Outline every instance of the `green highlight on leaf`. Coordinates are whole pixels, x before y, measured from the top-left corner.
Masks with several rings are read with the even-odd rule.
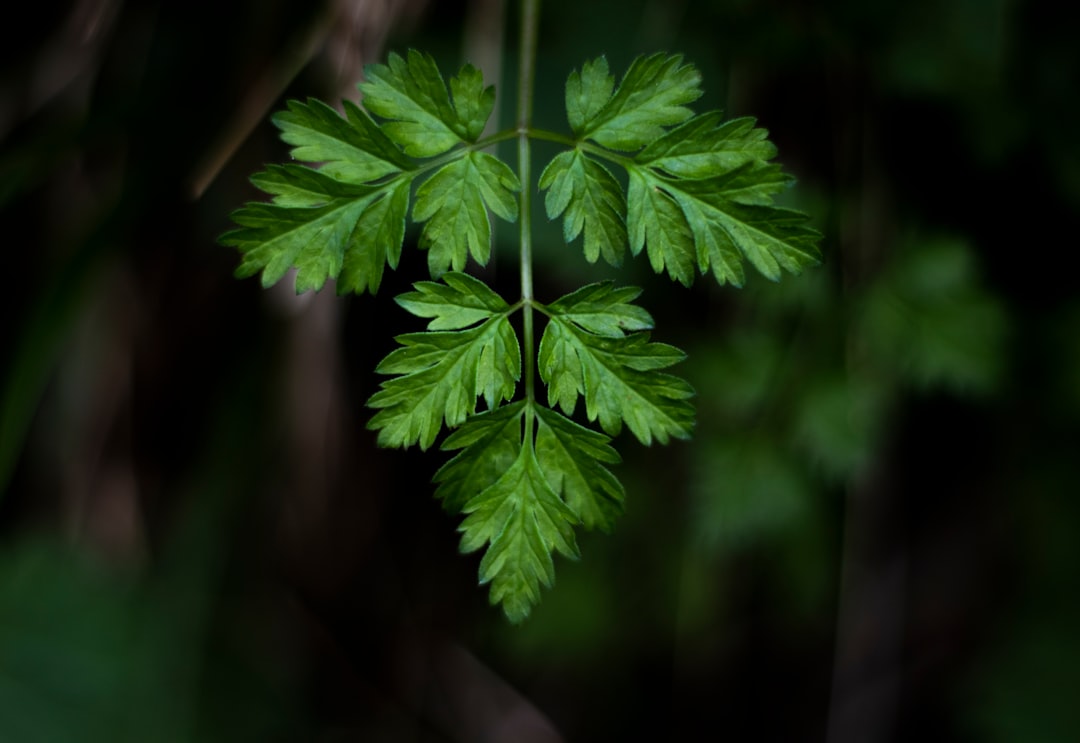
[[[484,86],[481,71],[469,64],[465,64],[458,75],[450,80],[454,108],[457,116],[458,125],[457,129],[466,141],[475,142],[482,133],[494,107],[495,99],[495,86]]]
[[[744,195],[731,185],[742,186],[735,177],[713,183],[702,181],[692,181],[676,184],[665,184],[690,224],[694,237],[699,268],[704,274],[710,267],[719,283],[730,282],[739,287],[744,282],[740,258],[745,258],[765,277],[774,281],[779,280],[782,269],[794,274],[800,273],[804,267],[818,264],[820,257],[816,244],[821,235],[806,224],[807,216],[799,211],[761,204],[756,197]],[[763,168],[758,171],[762,179],[775,178],[777,171]],[[743,174],[753,178],[751,171],[744,169]]]
[[[368,289],[374,294],[380,286],[384,263],[395,269],[399,262],[405,231],[405,217],[408,205],[410,181],[403,179],[385,189],[380,197],[367,206],[357,222],[350,248],[345,257],[343,268],[338,280],[338,293],[353,292],[359,294]]]
[[[614,79],[609,73],[609,67],[606,58],[602,56],[597,59],[585,62],[580,73],[576,70],[571,72],[566,83],[565,104],[569,123],[573,132],[580,136],[585,132],[588,125],[597,118],[601,111],[610,99],[614,89]]]
[[[250,178],[251,182],[261,190],[273,197],[272,203],[277,206],[290,208],[320,207],[336,199],[356,199],[368,196],[377,190],[369,186],[348,184],[331,178],[322,172],[308,167],[294,164],[278,165],[271,164],[263,171],[255,174]]]
[[[438,485],[435,496],[442,501],[443,507],[450,513],[459,513],[474,496],[492,486],[518,457],[522,442],[522,418],[525,401],[518,401],[471,417],[467,422],[448,436],[440,447],[444,450],[462,450],[437,471],[433,479]]]

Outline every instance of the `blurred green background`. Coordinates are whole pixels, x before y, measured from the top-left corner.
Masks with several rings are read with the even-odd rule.
[[[684,740],[1069,742],[1080,733],[1080,297],[1070,270],[1080,206],[1078,13],[1069,4],[984,0],[847,2],[638,0],[543,3],[536,105],[537,125],[563,130],[562,84],[571,69],[602,53],[621,72],[637,52],[678,51],[703,70],[706,95],[697,108],[758,117],[799,182],[786,203],[810,212],[824,235],[824,266],[774,285],[754,277],[741,292],[702,280],[688,293],[633,261],[617,277],[646,288],[640,301],[657,317],[656,337],[690,352],[681,371],[698,389],[699,427],[693,442],[649,449],[621,437],[628,510],[614,536],[585,535],[581,563],[558,562],[558,583],[523,627],[510,627],[474,583],[478,557],[457,555],[456,520],[441,512],[428,482],[444,455],[376,450],[364,406],[394,333],[419,329],[389,298],[425,275],[425,256],[409,249],[377,297],[303,296],[230,277],[238,257],[215,243],[233,209],[259,196],[246,177],[288,155],[267,118],[289,97],[354,98],[362,64],[412,46],[433,52],[447,73],[469,58],[502,82],[503,126],[511,116],[517,5],[496,0],[183,3],[81,0],[20,6],[27,20],[0,24],[0,220],[4,272],[0,383],[0,741],[429,741]],[[615,273],[586,263],[543,216],[537,219],[540,299]],[[517,292],[512,229],[502,229],[498,257],[483,273],[507,297]],[[552,152],[536,146],[537,170]]]

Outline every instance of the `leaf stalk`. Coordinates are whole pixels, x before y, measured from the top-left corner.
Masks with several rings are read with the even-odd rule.
[[[520,264],[523,335],[523,352],[525,395],[527,401],[525,419],[525,445],[531,449],[533,439],[535,390],[535,353],[533,319],[533,300],[531,202],[531,152],[529,132],[531,124],[540,5],[539,0],[522,0],[519,51],[519,65],[517,121],[519,170],[518,174],[522,187],[520,193]]]

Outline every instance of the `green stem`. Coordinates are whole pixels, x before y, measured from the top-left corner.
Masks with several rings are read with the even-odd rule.
[[[569,148],[577,148],[620,164],[634,164],[634,159],[605,148],[583,139],[576,138],[562,133],[527,126],[524,133],[529,139],[552,142],[563,145]],[[468,147],[477,150],[483,149],[497,143],[521,136],[523,130],[519,125],[512,129],[506,129],[483,138]]]
[[[521,139],[523,135],[530,140],[546,141],[560,144],[572,149],[579,149],[620,165],[627,169],[635,165],[633,158],[622,155],[587,141],[578,139],[561,133],[527,126],[523,129],[519,124],[511,128],[502,130],[451,150],[439,156],[416,163],[412,169],[402,172],[390,178],[387,182],[400,178],[413,178],[426,172],[437,169],[448,163],[460,158],[471,152],[484,150],[496,144],[513,139]]]
[[[531,447],[533,434],[533,407],[535,400],[535,356],[533,322],[532,236],[531,231],[531,196],[532,192],[530,135],[536,53],[540,6],[539,0],[522,0],[519,51],[519,65],[517,122],[519,167],[519,178],[522,185],[520,196],[520,248],[521,296],[523,315],[523,335],[526,407],[525,444]]]

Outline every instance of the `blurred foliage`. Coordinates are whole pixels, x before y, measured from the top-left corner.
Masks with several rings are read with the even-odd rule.
[[[585,537],[582,562],[560,564],[558,584],[526,626],[509,628],[475,587],[476,562],[456,554],[456,535],[429,492],[436,463],[374,448],[362,403],[378,384],[371,370],[406,324],[390,301],[421,268],[409,249],[377,298],[299,301],[231,278],[234,257],[214,244],[233,208],[256,196],[245,175],[286,155],[266,117],[288,97],[341,96],[345,47],[383,58],[387,49],[427,48],[445,69],[458,66],[469,7],[464,3],[364,4],[395,9],[358,30],[322,6],[293,3],[68,3],[27,6],[28,19],[0,29],[0,220],[7,271],[0,349],[0,740],[525,740],[524,728],[585,740],[633,737],[823,740],[843,691],[833,681],[846,604],[861,605],[840,578],[845,569],[903,565],[900,605],[863,603],[866,633],[893,620],[902,627],[898,650],[866,682],[896,682],[895,714],[882,722],[896,741],[1071,741],[1079,724],[1070,692],[1080,687],[1078,489],[1080,481],[1080,301],[1066,263],[1080,191],[1078,11],[1063,3],[960,0],[870,3],[721,0],[548,3],[541,30],[537,125],[561,128],[562,86],[570,69],[603,52],[616,70],[640,52],[681,51],[709,80],[702,107],[758,117],[800,182],[796,193],[826,235],[825,265],[798,278],[720,290],[701,281],[686,295],[632,260],[619,280],[643,286],[661,340],[687,349],[701,420],[693,442],[660,450],[623,442],[627,511],[612,537]],[[560,225],[537,215],[538,295],[554,297],[582,281],[610,277],[561,245]],[[192,175],[231,131],[238,146],[207,189],[193,199]],[[487,276],[508,297],[517,289],[509,258]],[[513,80],[513,31],[508,33],[502,79]],[[868,521],[851,509],[877,503]]]
[[[284,740],[297,730],[289,719],[297,710],[279,706],[285,690],[281,670],[276,677],[255,657],[266,651],[234,628],[226,644],[209,637],[208,595],[193,590],[184,580],[143,583],[91,563],[85,556],[52,542],[32,540],[9,545],[0,565],[0,734],[6,740],[49,743],[60,741],[95,741]]]
[[[706,542],[716,544],[716,529],[727,535],[720,543],[736,544],[799,520],[808,498],[860,476],[878,459],[897,406],[910,394],[927,395],[939,389],[963,395],[991,395],[1002,377],[1009,326],[1003,304],[979,285],[970,251],[962,242],[940,239],[899,245],[897,258],[856,295],[844,295],[826,273],[807,278],[807,285],[792,293],[787,286],[760,285],[740,302],[742,315],[720,344],[710,343],[690,352],[701,382],[702,441],[695,449],[698,475],[696,494],[703,510],[692,521]]]

